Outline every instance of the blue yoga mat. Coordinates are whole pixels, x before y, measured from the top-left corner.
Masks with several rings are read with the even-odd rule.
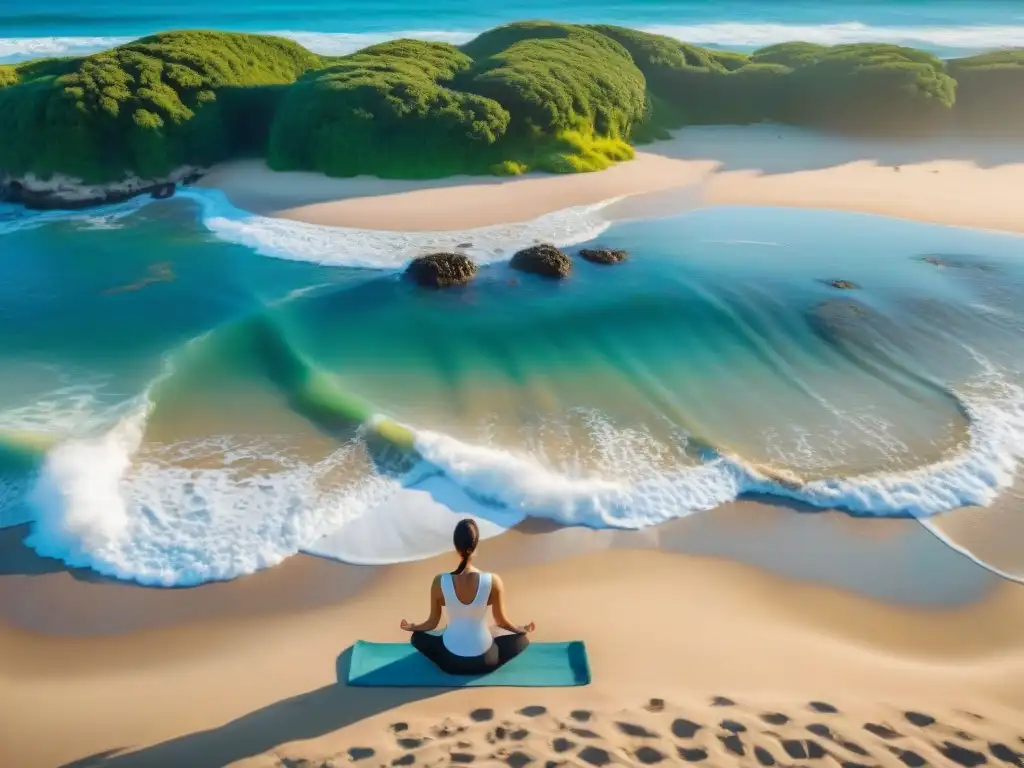
[[[352,648],[347,679],[348,685],[367,687],[462,687],[477,686],[534,687],[563,687],[587,685],[591,679],[585,644],[581,641],[554,643],[533,643],[521,654],[493,672],[475,676],[450,675],[443,672],[408,643],[378,643],[357,641]]]

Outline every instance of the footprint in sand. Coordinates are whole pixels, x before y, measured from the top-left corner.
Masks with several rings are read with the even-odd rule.
[[[531,718],[541,716],[547,712],[547,708],[541,705],[530,705],[519,710],[517,713],[523,716]]]
[[[706,749],[702,748],[688,748],[678,747],[677,750],[678,756],[683,760],[689,762],[700,762],[708,758],[708,753]]]
[[[492,720],[494,716],[494,712],[493,709],[487,708],[478,708],[469,713],[469,718],[475,722],[484,722]]]
[[[811,701],[808,706],[815,712],[826,714],[836,714],[840,711],[833,705],[827,702],[815,701]]]
[[[935,745],[939,752],[950,760],[959,765],[969,768],[987,763],[988,759],[983,753],[971,750],[949,741],[945,741],[940,745]]]
[[[910,768],[921,768],[927,764],[927,761],[919,754],[911,750],[905,750],[897,747],[889,746],[888,749],[893,754],[902,762]]]
[[[415,761],[415,755],[411,753],[407,753],[392,760],[391,766],[398,768],[412,765]]]
[[[774,756],[766,749],[760,746],[754,746],[754,755],[760,765],[765,766],[774,766],[776,763]]]
[[[510,766],[510,768],[524,768],[533,761],[533,758],[525,753],[520,751],[515,751],[506,757],[505,760],[506,764]]]
[[[789,722],[790,718],[782,713],[774,712],[772,713],[761,713],[760,718],[767,723],[773,725],[783,725]]]
[[[912,724],[922,728],[930,726],[936,723],[936,719],[928,714],[912,711],[908,711],[904,713],[905,719]]]
[[[827,753],[820,743],[811,739],[802,740],[798,739],[786,739],[781,742],[782,747],[791,758],[796,759],[820,759],[826,756]]]
[[[719,739],[727,751],[742,757],[745,755],[745,747],[740,737],[734,734],[726,736],[719,735]]]
[[[996,758],[1015,766],[1024,767],[1024,753],[1017,752],[1007,745],[1002,743],[997,743],[989,742],[989,752]]]
[[[623,721],[615,722],[616,727],[625,735],[635,738],[658,738],[658,734],[649,730],[643,726],[638,724]]]
[[[552,748],[555,753],[563,753],[571,749],[576,746],[576,743],[564,737],[559,737],[554,739],[551,743]]]
[[[355,762],[370,758],[375,755],[375,751],[373,748],[365,747],[353,747],[348,749],[347,753],[350,761]]]
[[[399,747],[409,750],[412,749],[417,749],[423,746],[427,740],[423,738],[412,737],[400,738],[396,740]]]
[[[576,755],[580,760],[590,765],[600,768],[611,763],[611,756],[607,751],[601,748],[592,746],[587,746]]]
[[[736,721],[727,719],[720,722],[719,726],[724,730],[728,731],[735,734],[741,733],[747,730],[746,726]]]
[[[671,732],[676,738],[683,739],[691,739],[703,726],[695,722],[680,718],[673,721],[671,725]]]
[[[474,762],[476,758],[474,754],[470,753],[452,752],[454,753],[450,753],[450,761],[454,764],[468,764]]]
[[[813,734],[832,741],[847,750],[862,756],[871,756],[868,751],[856,743],[845,739],[841,736],[833,731],[826,725],[818,723],[812,723],[805,728]]]
[[[644,765],[654,765],[665,760],[667,756],[660,751],[652,747],[646,746],[642,746],[633,753],[638,762]]]
[[[440,725],[433,727],[430,732],[432,737],[439,739],[445,739],[465,731],[466,727],[451,723],[444,723]]]
[[[508,739],[515,741],[521,741],[528,737],[530,732],[524,728],[519,728],[515,730],[508,733]]]
[[[889,740],[901,737],[903,735],[886,726],[874,723],[865,723],[863,726],[864,729],[876,736],[883,739]]]
[[[389,725],[389,730],[393,733],[399,733],[407,731],[409,727],[407,723],[403,722],[397,722]]]
[[[711,702],[711,706],[720,707],[724,707],[735,706],[736,702],[726,697],[722,696],[715,696]]]
[[[575,735],[582,738],[593,739],[600,738],[599,734],[591,730],[584,728],[578,728],[570,727],[568,730]]]
[[[569,715],[570,718],[579,722],[588,722],[592,717],[592,713],[587,710],[573,710]]]

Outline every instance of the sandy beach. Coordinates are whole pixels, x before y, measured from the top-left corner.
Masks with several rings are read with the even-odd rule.
[[[990,509],[962,509],[941,518],[932,531],[910,519],[858,519],[747,499],[637,533],[560,528],[531,521],[481,545],[478,565],[503,574],[514,620],[537,622],[537,641],[583,640],[587,645],[594,683],[581,688],[353,689],[344,684],[350,648],[356,640],[402,641],[399,620],[425,618],[430,578],[455,564],[446,556],[402,565],[359,567],[301,554],[248,577],[186,589],[152,589],[114,581],[41,558],[23,546],[26,526],[0,531],[0,768],[160,768],[505,765],[513,768],[660,764],[896,766],[1024,766],[1024,587],[971,561],[971,551],[1011,576],[1024,576],[1019,544],[1021,494],[1017,489]],[[687,129],[638,153],[636,160],[590,175],[405,182],[272,173],[256,160],[218,166],[202,181],[253,213],[325,225],[404,231],[464,229],[533,218],[549,211],[623,197],[610,211],[619,218],[716,204],[798,206],[854,210],[934,222],[1023,232],[1024,163],[1013,146],[952,141],[888,142],[831,138],[774,126]]]
[[[597,173],[564,176],[530,175],[515,178],[457,177],[436,181],[402,181],[365,178],[335,179],[312,173],[273,173],[260,161],[241,161],[218,166],[201,183],[222,190],[237,207],[260,214],[323,225],[390,230],[426,231],[464,229],[531,219],[561,208],[592,204],[619,197],[634,197],[617,207],[617,216],[631,216],[652,210],[672,211],[706,205],[760,205],[808,207],[865,212],[939,223],[1024,232],[1019,190],[1024,187],[1024,166],[1019,149],[1012,142],[942,139],[908,141],[843,138],[779,125],[693,127],[677,131],[671,139],[642,147],[634,160]]]
[[[185,590],[151,590],[105,581],[33,557],[21,549],[19,530],[3,533],[0,585],[0,737],[2,764],[21,767],[446,765],[464,763],[491,765],[629,765],[688,762],[723,765],[800,763],[804,759],[843,765],[1019,765],[1024,744],[1024,592],[946,547],[914,521],[854,521],[838,513],[798,514],[787,508],[744,502],[636,534],[529,527],[484,543],[479,562],[504,574],[516,618],[537,621],[536,640],[585,639],[595,680],[585,688],[367,689],[350,689],[342,684],[348,649],[356,639],[401,640],[398,620],[424,613],[430,575],[451,566],[447,558],[383,568],[357,568],[303,555],[246,579]]]

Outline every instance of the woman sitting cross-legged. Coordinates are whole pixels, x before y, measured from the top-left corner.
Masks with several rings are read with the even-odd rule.
[[[432,584],[430,614],[426,621],[414,625],[402,619],[401,629],[412,632],[411,644],[446,673],[472,675],[490,672],[521,653],[529,644],[527,634],[535,630],[533,622],[523,626],[512,625],[504,613],[504,587],[498,575],[480,571],[470,564],[479,542],[479,530],[473,519],[464,519],[457,524],[454,533],[454,546],[461,558],[459,566],[452,572],[435,577]],[[495,625],[511,634],[493,636],[487,622],[488,605],[492,609]],[[440,622],[443,607],[448,613],[448,623],[442,634],[431,633]]]

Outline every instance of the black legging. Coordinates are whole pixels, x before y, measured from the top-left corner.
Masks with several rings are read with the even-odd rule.
[[[496,637],[490,648],[482,655],[467,657],[454,654],[444,644],[441,635],[418,631],[412,633],[411,643],[422,654],[433,662],[445,673],[457,675],[470,675],[485,674],[496,669],[521,653],[529,644],[529,638],[524,634],[510,634]]]

